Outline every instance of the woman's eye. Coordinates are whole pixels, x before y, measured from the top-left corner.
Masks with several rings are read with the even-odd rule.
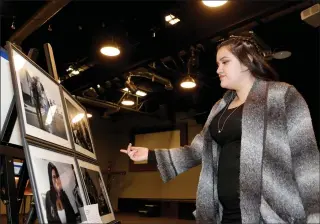
[[[228,62],[229,61],[226,61],[222,62],[222,64],[227,64]]]

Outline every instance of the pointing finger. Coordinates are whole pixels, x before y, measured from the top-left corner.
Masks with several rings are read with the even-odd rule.
[[[128,154],[128,151],[124,149],[121,149],[120,152],[127,154]]]

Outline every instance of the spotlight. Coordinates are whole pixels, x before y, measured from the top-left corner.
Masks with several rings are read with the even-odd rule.
[[[128,94],[122,101],[121,104],[127,106],[133,106],[135,104],[133,100],[132,101],[131,96],[130,98]]]

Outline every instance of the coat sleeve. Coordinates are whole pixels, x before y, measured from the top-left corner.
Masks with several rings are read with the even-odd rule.
[[[306,213],[308,223],[320,223],[320,176],[319,153],[312,124],[311,118],[307,103],[298,91],[292,86],[287,90],[286,98],[287,132],[288,130],[289,141],[292,157],[292,163],[294,175]]]
[[[197,134],[190,145],[191,146],[186,146],[178,148],[168,149],[156,149],[155,152],[157,164],[158,169],[160,172],[161,177],[164,182],[167,182],[175,177],[191,168],[201,164],[202,158],[202,151],[204,142],[204,138],[201,132],[200,134]]]

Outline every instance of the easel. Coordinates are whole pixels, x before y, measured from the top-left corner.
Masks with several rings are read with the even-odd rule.
[[[23,151],[22,147],[18,146],[11,145],[9,142],[17,117],[14,100],[12,100],[11,106],[6,120],[3,128],[4,130],[0,147],[1,164],[0,165],[0,187],[1,191],[0,195],[1,199],[6,206],[7,223],[19,223],[19,212],[26,187],[27,182],[29,178]],[[16,188],[13,160],[15,158],[24,160],[22,167],[20,169],[20,173],[18,182]],[[33,215],[35,210],[34,206],[32,206],[28,215],[28,219],[26,219],[30,221],[24,223],[33,223],[32,220],[34,221],[36,217],[32,219],[29,216]]]
[[[0,195],[1,199],[6,206],[7,223],[19,223],[19,212],[29,177],[25,160],[25,158],[22,146],[12,145],[14,144],[9,143],[16,122],[18,117],[15,102],[15,98],[13,97],[6,119],[3,126],[3,130],[1,134],[0,153],[0,188],[1,190]],[[15,178],[13,160],[14,158],[24,160],[21,168],[18,182],[16,187]],[[37,218],[36,214],[36,210],[33,201],[25,223],[29,224],[34,222]],[[34,59],[35,55],[34,49],[31,49],[28,55]]]
[[[6,206],[7,218],[7,223],[14,224],[19,223],[19,212],[29,176],[28,173],[27,166],[22,146],[13,145],[9,143],[16,122],[18,117],[17,112],[15,98],[13,97],[3,128],[1,135],[0,150],[0,198]],[[58,81],[58,78],[52,49],[49,43],[44,45],[47,64],[48,66],[49,74]],[[24,160],[23,164],[20,170],[20,174],[17,186],[15,184],[15,180],[13,158],[22,159]],[[35,203],[31,202],[30,210],[24,223],[28,224],[30,223],[34,223],[37,218],[37,213]],[[36,49],[30,49],[28,56],[35,62],[38,52]],[[108,224],[121,224],[121,222],[116,220]]]

